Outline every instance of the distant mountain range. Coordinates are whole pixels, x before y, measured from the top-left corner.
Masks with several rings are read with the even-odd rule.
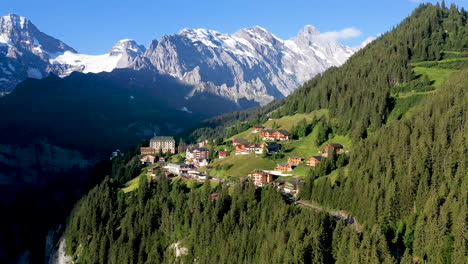
[[[286,40],[282,40],[259,26],[243,29],[233,34],[223,34],[213,30],[203,29],[183,29],[178,34],[163,36],[159,41],[154,39],[147,48],[129,39],[120,40],[107,53],[100,55],[91,55],[81,54],[63,42],[45,34],[35,27],[33,23],[24,17],[10,14],[0,18],[0,92],[11,92],[18,83],[28,78],[43,78],[51,72],[63,77],[75,72],[92,73],[109,72],[119,68],[127,68],[135,70],[143,69],[173,76],[192,86],[191,90],[186,93],[186,98],[201,94],[209,94],[221,96],[238,104],[240,100],[247,100],[263,105],[276,98],[285,97],[307,80],[330,67],[341,65],[355,52],[369,42],[371,38],[360,46],[353,48],[341,45],[335,40],[327,37],[309,25],[303,28],[296,37]]]

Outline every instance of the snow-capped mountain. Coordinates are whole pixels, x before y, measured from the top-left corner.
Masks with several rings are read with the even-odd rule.
[[[9,14],[0,18],[0,92],[10,91],[21,81],[28,77],[35,78],[41,78],[47,75],[51,70],[48,60],[51,54],[56,54],[68,51],[73,52],[77,52],[64,43],[39,31],[30,21],[23,17]]]
[[[356,50],[342,45],[335,40],[323,35],[312,26],[308,25],[299,32],[298,36],[287,40],[282,40],[266,30],[258,26],[251,28],[242,29],[233,34],[223,34],[213,30],[201,29],[183,29],[177,34],[163,37],[158,41],[153,41],[148,48],[144,55],[160,72],[169,74],[195,86],[192,94],[206,92],[217,94],[236,100],[244,99],[251,100],[264,104],[275,98],[286,96],[304,82],[332,66],[338,66],[344,63]]]
[[[197,95],[210,94],[224,97],[235,102],[247,102],[259,104],[265,104],[276,98],[280,98],[288,95],[301,84],[330,67],[341,65],[355,52],[373,40],[369,39],[360,46],[352,48],[341,44],[309,25],[300,30],[297,36],[287,40],[282,40],[259,26],[242,29],[232,34],[224,34],[213,30],[203,29],[183,29],[177,34],[163,36],[160,40],[153,40],[147,49],[129,38],[117,42],[107,53],[100,55],[92,55],[80,54],[64,43],[41,32],[28,19],[14,15],[0,16],[0,91],[11,91],[17,83],[29,77],[41,78],[52,72],[63,77],[75,71],[87,73],[109,72],[117,68],[146,69],[170,75],[177,78],[193,87],[186,96],[191,97]]]
[[[59,76],[65,76],[75,71],[86,73],[92,72],[90,73],[109,72],[118,68],[131,68],[137,57],[143,54],[145,50],[144,46],[139,45],[133,40],[127,38],[116,43],[107,53],[100,55],[92,55],[80,54],[72,51],[68,51],[49,58],[49,62],[55,66],[55,72],[58,72]]]
[[[118,42],[105,54],[101,55],[92,55],[80,54],[75,50],[64,43],[40,31],[26,18],[12,14],[0,17],[0,92],[10,92],[18,83],[27,78],[42,78],[52,72],[60,76],[64,76],[68,75],[72,72],[77,71],[86,73],[91,72],[96,73],[105,71],[109,72],[117,68],[132,68],[139,69],[143,63],[138,57],[144,53],[145,48],[139,45],[134,41],[129,39],[125,39]]]

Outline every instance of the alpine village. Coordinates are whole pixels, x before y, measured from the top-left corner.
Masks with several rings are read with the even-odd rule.
[[[44,240],[46,232],[37,237],[30,232],[35,219],[26,216],[10,222],[14,230],[24,230],[24,240],[5,239],[13,233],[0,233],[0,243],[6,250],[0,253],[16,261],[25,256],[21,248],[30,248],[28,259],[38,256],[50,263],[326,263],[353,264],[384,263],[418,264],[468,263],[468,12],[462,7],[442,2],[421,4],[404,20],[353,53],[342,65],[330,67],[301,85],[289,95],[264,104],[209,117],[183,129],[152,126],[128,147],[109,143],[102,160],[93,163],[81,193],[78,188],[66,189],[71,202],[55,208],[63,213],[53,219],[54,226],[42,225],[47,233],[46,247],[36,241]],[[190,117],[179,121],[186,122],[195,116],[191,108],[178,109],[174,118],[166,107],[158,112],[165,124],[184,115]],[[138,126],[149,117],[145,114],[141,119],[107,131],[99,140],[106,145],[115,133]],[[74,85],[83,81],[79,73],[59,80],[54,76],[46,78],[48,85],[71,80]],[[124,95],[131,102],[125,111],[145,105],[145,98],[137,101],[134,89]],[[0,102],[21,95],[29,85],[26,81],[12,93],[0,98]],[[172,76],[165,77],[140,77],[162,86]],[[208,40],[196,42],[181,38],[179,43],[194,45],[193,52]],[[34,208],[41,208],[54,201],[52,187],[42,192],[53,197]],[[266,32],[258,28],[232,35],[233,40],[255,32]],[[208,34],[204,31],[186,31],[180,31],[190,37]],[[227,37],[215,34],[210,45]],[[150,45],[163,45],[168,36]],[[141,59],[134,67],[149,63],[147,59]],[[92,153],[101,142],[95,142],[89,148]],[[201,78],[195,70],[187,78]],[[112,120],[103,118],[98,120],[107,126]],[[175,49],[175,43],[157,49]],[[113,78],[111,73],[105,73],[102,80]],[[209,103],[200,103],[200,108],[210,108]],[[283,40],[271,37],[272,44]],[[199,88],[208,89],[215,81]],[[117,78],[128,78],[123,71]],[[20,198],[10,204],[22,204]],[[101,78],[97,73],[88,78]],[[79,186],[77,180],[70,186]]]

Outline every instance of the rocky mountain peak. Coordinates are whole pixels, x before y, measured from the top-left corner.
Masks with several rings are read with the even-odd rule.
[[[131,39],[122,39],[117,42],[108,52],[112,55],[116,55],[124,53],[128,53],[133,56],[137,56],[143,54],[146,50],[144,46],[140,45],[137,44],[137,42]]]
[[[320,31],[317,30],[314,26],[310,25],[306,25],[304,28],[299,31],[298,36],[301,37],[317,36],[320,35]]]

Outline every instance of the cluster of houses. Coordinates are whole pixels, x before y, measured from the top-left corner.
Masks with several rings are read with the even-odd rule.
[[[281,144],[274,142],[252,143],[248,142],[244,139],[239,139],[233,138],[235,139],[231,139],[231,141],[235,150],[235,155],[240,155],[253,153],[258,154],[262,154],[265,150],[268,154],[272,154],[277,153],[281,150]]]
[[[210,142],[207,140],[191,145],[179,144],[177,149],[179,153],[185,152],[185,162],[172,162],[168,163],[164,156],[156,154],[167,153],[175,153],[175,141],[173,137],[167,137],[155,136],[150,141],[149,147],[142,147],[140,160],[143,165],[156,165],[151,168],[152,175],[156,176],[158,171],[168,177],[180,176],[184,178],[194,179],[203,181],[208,178],[220,181],[223,180],[212,178],[200,170],[200,168],[208,165],[210,160],[210,150],[206,147]],[[284,130],[269,130],[259,125],[252,126],[252,133],[262,133],[262,139],[266,142],[258,143],[251,143],[244,139],[233,138],[231,141],[235,150],[235,155],[240,155],[253,153],[260,154],[264,153],[273,154],[281,151],[281,144],[275,141],[289,140],[289,133]],[[301,157],[295,156],[289,156],[286,162],[278,163],[274,171],[266,171],[256,170],[248,175],[255,186],[259,187],[270,184],[280,189],[284,192],[294,195],[298,194],[298,187],[303,180],[286,181],[274,180],[275,175],[282,176],[287,176],[283,173],[292,171],[297,166],[304,161]],[[341,144],[331,143],[325,145],[322,149],[318,151],[318,156],[309,157],[305,161],[308,166],[316,166],[323,160],[329,157],[330,153],[342,154],[344,148]],[[218,158],[223,159],[230,155],[228,151],[218,151]],[[120,151],[116,151],[111,158],[121,155]]]
[[[280,141],[289,140],[290,134],[288,131],[284,130],[275,130],[265,129],[265,127],[261,125],[253,125],[252,128],[252,133],[257,133],[261,132],[262,136],[262,140],[278,140]]]
[[[311,167],[318,165],[323,159],[328,158],[330,153],[333,152],[339,154],[343,153],[343,148],[344,148],[341,144],[331,143],[330,144],[326,144],[323,149],[322,149],[317,152],[321,155],[319,156],[313,156],[306,159],[306,164],[309,166],[313,166]],[[301,157],[293,156],[289,156],[287,162],[279,163],[274,170],[282,172],[287,172],[292,171],[294,167],[298,166],[298,165],[304,161]]]
[[[289,156],[287,162],[279,163],[276,167],[274,171],[265,171],[257,170],[253,172],[248,175],[251,180],[255,186],[259,187],[271,184],[280,189],[284,192],[294,195],[298,194],[298,187],[303,181],[298,179],[293,181],[282,181],[274,180],[275,175],[281,175],[285,172],[289,172],[293,170],[293,168],[297,166],[304,161],[301,157],[295,156]],[[334,152],[338,154],[343,153],[343,149],[344,147],[340,144],[332,143],[330,144],[326,144],[323,149],[319,150],[318,152],[321,156],[313,156],[307,159],[305,163],[309,166],[315,166],[319,164],[322,160],[328,158],[330,153]],[[280,172],[278,174],[274,172]]]
[[[176,153],[175,142],[174,138],[169,136],[155,136],[150,141],[149,147],[141,147],[140,150],[141,155],[140,162],[145,165],[155,165],[152,169],[152,175],[156,176],[156,171],[158,170],[168,177],[178,176],[194,178],[202,180],[206,179],[206,174],[199,172],[200,168],[208,165],[210,156],[210,151],[204,147],[210,143],[206,140],[193,145],[179,144],[177,151],[180,153],[186,152],[186,157],[185,162],[175,162],[167,163],[166,159],[162,156],[158,157],[157,154],[162,153]]]

